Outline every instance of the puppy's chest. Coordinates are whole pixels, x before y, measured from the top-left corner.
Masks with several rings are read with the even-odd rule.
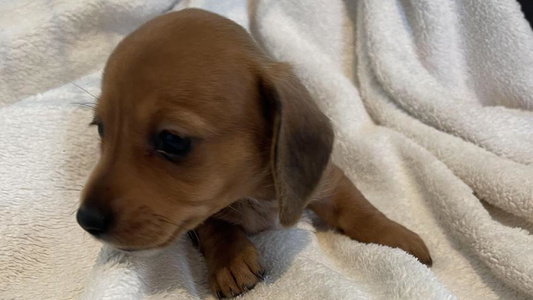
[[[223,210],[216,214],[216,217],[225,221],[242,226],[245,231],[249,233],[256,233],[264,230],[281,227],[278,216],[279,212],[278,203],[275,199],[270,201],[264,200],[262,201],[251,198],[245,198],[247,199],[242,199],[223,209]]]

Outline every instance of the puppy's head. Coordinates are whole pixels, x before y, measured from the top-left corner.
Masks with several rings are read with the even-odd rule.
[[[328,161],[332,143],[332,133],[327,118],[316,108],[305,89],[285,65],[272,62],[261,53],[246,32],[236,24],[222,17],[199,10],[186,10],[165,15],[148,22],[122,41],[109,58],[103,77],[102,92],[97,104],[93,123],[101,136],[101,157],[85,188],[77,218],[82,227],[100,239],[121,249],[132,250],[161,248],[169,244],[179,235],[240,198],[270,196],[280,199],[280,221],[288,226],[297,221],[310,195],[317,184]]]

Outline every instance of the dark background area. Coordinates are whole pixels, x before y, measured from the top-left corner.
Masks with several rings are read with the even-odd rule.
[[[521,4],[522,8],[523,13],[524,11],[525,16],[529,23],[532,28],[533,28],[533,0],[516,0]]]

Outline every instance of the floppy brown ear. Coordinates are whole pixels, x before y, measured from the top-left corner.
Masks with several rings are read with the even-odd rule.
[[[334,136],[329,120],[317,107],[307,90],[290,69],[289,65],[277,64],[267,70],[261,81],[261,90],[267,118],[272,127],[271,167],[280,208],[279,220],[283,226],[290,226],[295,224],[299,219],[308,202],[309,198],[317,186],[328,163],[332,149]]]

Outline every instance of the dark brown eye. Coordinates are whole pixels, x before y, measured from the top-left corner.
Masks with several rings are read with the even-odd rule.
[[[191,139],[186,137],[182,137],[172,133],[166,130],[163,130],[157,135],[155,143],[155,148],[157,152],[163,155],[167,159],[172,161],[176,159],[184,157],[191,149]]]
[[[97,126],[98,133],[101,138],[103,138],[104,134],[104,125],[102,123],[98,123]]]
[[[100,137],[101,138],[103,138],[104,134],[104,126],[102,122],[96,119],[89,124],[92,126],[97,126],[97,130]]]

